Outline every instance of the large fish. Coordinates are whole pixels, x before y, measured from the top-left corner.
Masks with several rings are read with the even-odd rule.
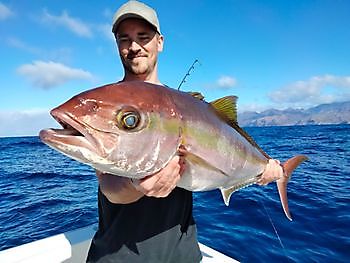
[[[177,186],[193,191],[202,191],[220,188],[226,205],[228,205],[231,193],[241,188],[256,183],[260,178],[270,158],[237,123],[236,104],[236,97],[232,96],[225,97],[209,103],[205,102],[199,93],[186,93],[169,88],[143,82],[124,82],[102,86],[79,94],[51,111],[51,114],[64,129],[48,129],[40,131],[40,137],[43,142],[62,153],[80,162],[87,164],[100,171],[134,179],[140,179],[155,173],[164,167],[175,155],[182,154],[186,161],[186,169]],[[285,176],[277,181],[278,188],[283,208],[287,217],[291,220],[287,201],[286,186],[292,171],[307,157],[300,155],[288,160],[283,166]]]

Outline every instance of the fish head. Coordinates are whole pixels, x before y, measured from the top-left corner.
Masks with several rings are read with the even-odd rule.
[[[176,154],[181,142],[181,118],[168,92],[169,88],[143,82],[122,82],[104,86],[80,93],[61,105],[55,108],[50,112],[54,119],[61,125],[63,129],[46,129],[41,131],[39,135],[41,140],[52,148],[80,162],[87,164],[100,171],[130,178],[141,179],[162,169]]]

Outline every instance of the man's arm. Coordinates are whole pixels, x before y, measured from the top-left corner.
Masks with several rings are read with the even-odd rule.
[[[156,197],[167,197],[175,187],[184,169],[184,164],[183,159],[176,155],[169,163],[167,166],[157,173],[140,180],[132,180],[128,178],[103,173],[96,171],[101,191],[110,202],[117,204],[126,204],[134,202],[138,200],[144,195]]]
[[[95,171],[99,182],[100,190],[111,203],[120,204],[125,204],[134,202],[141,198],[143,194],[135,189],[131,182],[129,178],[122,177],[100,172],[101,171]]]

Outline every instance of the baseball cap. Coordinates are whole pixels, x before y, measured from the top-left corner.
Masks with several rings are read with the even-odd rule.
[[[142,19],[146,21],[153,26],[156,31],[160,34],[160,27],[156,11],[150,7],[143,3],[138,1],[132,0],[130,0],[121,6],[114,15],[113,22],[112,32],[115,33],[118,27],[122,21],[128,18],[138,18]]]

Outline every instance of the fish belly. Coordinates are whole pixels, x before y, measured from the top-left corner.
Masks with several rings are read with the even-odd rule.
[[[247,160],[240,160],[236,159],[231,161],[228,169],[226,169],[225,172],[219,169],[211,168],[187,160],[185,172],[182,176],[178,184],[179,187],[192,191],[205,191],[220,188],[226,189],[235,186],[246,185],[248,182],[255,183],[258,175],[260,175],[264,171],[265,165],[263,162],[257,163],[250,162]]]

